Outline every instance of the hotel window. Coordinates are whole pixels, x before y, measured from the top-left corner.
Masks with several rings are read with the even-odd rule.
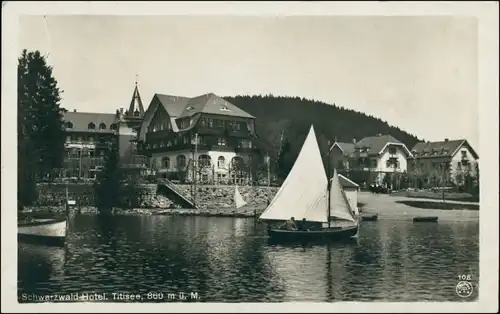
[[[99,125],[99,129],[101,130],[105,130],[106,128],[106,124],[102,123]]]
[[[93,136],[89,136],[88,140],[91,144],[92,142],[93,144],[94,140]]]
[[[457,169],[459,169],[460,171],[461,167],[461,162],[457,162]]]
[[[71,142],[72,138],[71,136],[67,136],[66,138],[66,142]]]
[[[208,125],[210,128],[213,128],[213,119],[207,119]]]
[[[224,120],[218,120],[220,119],[216,120],[216,124],[217,128],[224,128]]]
[[[88,124],[88,129],[90,130],[94,130],[95,128],[95,124],[91,122],[91,123]]]
[[[227,142],[225,138],[218,138],[218,145],[221,146],[226,146],[227,144]]]
[[[377,159],[371,159],[370,162],[370,167],[372,168],[376,168],[378,163]]]
[[[163,168],[169,169],[170,167],[170,158],[168,157],[163,157],[162,162]]]
[[[467,156],[467,151],[463,150],[461,152],[461,156],[462,158],[466,158]]]
[[[201,155],[198,157],[198,161],[200,165],[200,166],[207,167],[211,165],[211,160],[210,156],[206,155]]]
[[[67,122],[66,125],[66,126],[68,129],[72,129],[73,128],[73,124],[71,122]]]
[[[178,155],[176,158],[176,163],[178,168],[182,168],[186,166],[186,157],[183,155]]]
[[[200,126],[205,127],[207,123],[205,118],[201,118],[200,121]]]
[[[225,167],[225,158],[223,156],[219,156],[218,159],[218,167],[221,168]]]
[[[251,142],[248,140],[239,140],[238,143],[238,147],[241,148],[251,148]]]
[[[392,146],[390,147],[389,148],[389,153],[392,154],[396,154],[396,147]]]

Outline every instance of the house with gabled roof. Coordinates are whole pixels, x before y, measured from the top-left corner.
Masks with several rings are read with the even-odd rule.
[[[407,171],[407,159],[412,157],[412,154],[405,144],[390,135],[377,134],[376,136],[365,137],[358,141],[354,138],[352,142],[340,142],[336,141],[330,148],[331,166],[337,168],[339,172],[349,173],[349,177],[358,183],[375,184],[382,185],[384,177],[388,174],[401,173]]]
[[[194,177],[200,182],[225,183],[230,182],[240,184],[250,181],[254,176],[259,151],[255,145],[256,134],[254,117],[233,104],[214,94],[210,93],[191,98],[187,97],[161,94],[156,93],[153,97],[140,127],[138,139],[144,154],[151,157],[151,166],[159,173],[170,179],[191,181]]]
[[[409,172],[419,177],[422,181],[420,185],[434,185],[436,181],[444,179],[457,184],[462,184],[466,174],[470,174],[471,176],[475,176],[478,168],[479,156],[467,140],[463,139],[452,140],[444,139],[444,141],[426,142],[417,143],[412,149],[413,158],[408,161],[409,168]]]

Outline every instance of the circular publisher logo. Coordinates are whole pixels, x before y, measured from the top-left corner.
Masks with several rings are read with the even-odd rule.
[[[456,286],[456,292],[460,297],[465,298],[471,296],[473,292],[473,286],[470,282],[466,281],[460,281]]]

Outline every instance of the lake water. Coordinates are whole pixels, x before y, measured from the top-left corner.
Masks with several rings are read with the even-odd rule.
[[[479,220],[474,217],[465,219],[457,214],[455,218],[432,223],[412,223],[411,218],[405,219],[382,216],[375,222],[361,222],[359,238],[351,242],[312,246],[292,245],[270,245],[267,241],[265,227],[248,218],[221,218],[166,216],[118,216],[109,220],[90,215],[78,215],[70,220],[67,248],[46,247],[19,243],[18,248],[18,294],[20,303],[43,295],[91,294],[106,294],[107,301],[113,301],[113,294],[126,293],[141,294],[143,302],[173,301],[182,292],[191,300],[210,302],[351,301],[473,301],[477,295],[477,288],[470,298],[460,298],[455,291],[459,274],[470,275],[474,286],[478,285],[479,265]]]

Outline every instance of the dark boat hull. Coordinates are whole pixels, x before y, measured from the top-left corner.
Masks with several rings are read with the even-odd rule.
[[[52,246],[62,247],[64,246],[66,241],[66,237],[55,237],[49,236],[51,237],[35,235],[27,234],[18,234],[18,241],[21,242],[26,243],[43,245]]]
[[[429,217],[415,217],[413,218],[413,222],[436,222],[438,221],[438,217],[436,216],[433,216]]]
[[[361,218],[362,221],[376,221],[378,218],[378,214],[373,214],[371,215],[362,215]]]
[[[359,228],[358,224],[356,226],[337,228],[322,229],[318,230],[307,231],[291,230],[287,230],[272,228],[268,228],[268,234],[271,241],[275,241],[282,242],[280,241],[305,242],[330,241],[334,241],[347,240],[357,235]]]

